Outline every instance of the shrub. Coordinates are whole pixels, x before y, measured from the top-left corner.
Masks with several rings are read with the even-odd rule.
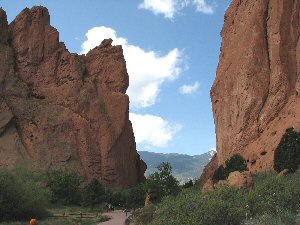
[[[185,188],[189,188],[193,187],[194,184],[192,180],[188,180],[190,181],[184,183],[182,187]]]
[[[54,203],[61,203],[66,205],[73,204],[79,204],[81,191],[80,186],[81,182],[81,178],[76,174],[72,172],[68,171],[49,171],[51,172],[46,172],[44,177],[46,185],[50,190],[52,194],[51,201]]]
[[[34,180],[35,176],[31,172],[23,170],[12,171],[5,169],[0,169],[0,220],[24,219],[28,219],[32,217],[38,218],[45,217],[47,214],[46,207],[48,203],[48,198],[49,194],[42,184]]]
[[[119,206],[129,208],[136,208],[143,207],[144,205],[146,192],[146,188],[144,184],[143,183],[133,187],[125,189],[111,189],[106,191],[106,201],[110,203],[114,206]]]
[[[226,160],[225,165],[226,163],[226,171],[227,177],[231,172],[238,171],[242,172],[248,170],[246,161],[241,155],[237,154],[234,154],[230,159]]]
[[[213,175],[212,179],[215,183],[216,182],[220,180],[225,180],[227,178],[227,174],[225,168],[224,169],[223,165],[220,165],[216,170]]]
[[[244,191],[229,187],[223,186],[211,192],[202,193],[198,191],[190,189],[186,189],[176,197],[171,196],[164,198],[162,202],[158,206],[155,212],[153,221],[149,224],[154,225],[204,225],[208,224],[221,225],[239,225],[244,220],[246,211],[245,206],[245,202]]]
[[[300,133],[296,132],[293,128],[289,128],[283,136],[278,146],[275,151],[274,160],[274,169],[278,172],[280,172],[285,169],[289,169],[289,172],[295,172],[300,164]]]
[[[105,191],[104,187],[96,178],[92,179],[88,185],[83,188],[82,197],[82,202],[83,206],[89,206],[93,207],[98,204],[102,203],[105,199]]]
[[[114,206],[125,206],[127,197],[127,193],[126,190],[119,189],[115,188],[117,189],[112,189],[106,190],[106,201]]]
[[[245,160],[241,155],[237,154],[234,154],[230,159],[226,160],[225,164],[226,166],[224,169],[223,165],[221,165],[217,168],[213,175],[212,179],[215,183],[216,182],[220,180],[226,180],[231,172],[238,171],[242,172],[248,170],[246,161]]]
[[[255,188],[251,191],[249,193],[247,201],[249,206],[249,213],[253,216],[257,215],[270,214],[276,216],[282,215],[282,212],[288,211],[292,213],[296,213],[299,209],[300,203],[300,172],[295,173],[286,177],[280,177],[275,174],[260,174],[255,176]]]
[[[282,215],[275,216],[271,214],[266,214],[258,216],[254,218],[248,220],[243,223],[243,225],[297,225],[300,223],[297,223],[297,217],[295,214],[291,214],[291,213],[286,211],[281,214]]]
[[[259,174],[254,177],[255,185],[253,190],[239,189],[227,186],[222,186],[212,191],[202,193],[195,189],[184,189],[178,196],[166,196],[152,211],[153,214],[147,216],[141,212],[132,215],[135,217],[142,217],[150,220],[141,224],[162,225],[236,225],[242,224],[247,225],[269,225],[273,224],[284,225],[297,225],[296,216],[300,206],[300,170],[285,177],[279,177],[274,174]],[[132,218],[132,221],[139,221],[138,218]],[[248,220],[250,217],[256,219]]]

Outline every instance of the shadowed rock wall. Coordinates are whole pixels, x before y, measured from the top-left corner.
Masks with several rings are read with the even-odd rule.
[[[0,8],[0,133],[0,166],[12,167],[23,166],[36,170],[55,169],[70,169],[82,175],[87,179],[97,178],[107,185],[118,186],[133,186],[143,179],[146,166],[137,153],[134,135],[129,117],[129,97],[125,94],[129,81],[126,66],[121,46],[111,46],[111,40],[104,40],[100,46],[95,48],[85,55],[79,55],[70,53],[62,42],[59,42],[59,33],[50,24],[50,17],[47,9],[43,7],[34,7],[30,9],[24,9],[11,24],[7,24],[6,13]]]

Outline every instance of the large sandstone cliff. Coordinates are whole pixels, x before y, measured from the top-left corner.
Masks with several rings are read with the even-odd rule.
[[[79,55],[70,53],[62,42],[59,42],[59,33],[50,24],[50,17],[47,9],[43,7],[34,7],[22,11],[12,23],[8,25],[5,12],[0,8],[0,165],[9,167],[24,166],[34,170],[55,169],[69,169],[77,172],[87,179],[96,178],[101,179],[106,185],[125,186],[134,185],[144,178],[144,173],[146,166],[137,153],[134,136],[131,123],[128,118],[129,98],[125,93],[128,86],[128,76],[121,46],[111,46],[111,40],[105,41],[86,55]]]
[[[225,15],[222,33],[222,49],[216,77],[211,93],[217,140],[217,164],[211,163],[210,172],[235,153],[239,153],[245,157],[252,172],[272,170],[275,150],[287,128],[293,127],[299,131],[300,125],[300,0],[233,0]]]

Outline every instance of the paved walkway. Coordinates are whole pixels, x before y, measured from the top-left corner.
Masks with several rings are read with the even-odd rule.
[[[109,221],[104,222],[97,224],[100,225],[124,225],[126,218],[126,213],[121,210],[116,210],[108,213],[102,214],[105,215],[111,218]],[[130,214],[131,213],[127,213],[127,218]]]

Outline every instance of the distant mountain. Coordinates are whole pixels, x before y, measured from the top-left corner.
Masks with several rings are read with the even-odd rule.
[[[148,168],[145,173],[146,177],[157,170],[156,167],[162,162],[168,162],[171,164],[173,171],[173,175],[182,183],[186,182],[190,180],[194,180],[195,178],[199,178],[202,172],[204,167],[210,160],[216,151],[212,150],[208,152],[200,155],[193,156],[182,154],[172,153],[166,154],[160,153],[156,153],[145,151],[137,151],[140,155],[142,160],[146,162]]]

